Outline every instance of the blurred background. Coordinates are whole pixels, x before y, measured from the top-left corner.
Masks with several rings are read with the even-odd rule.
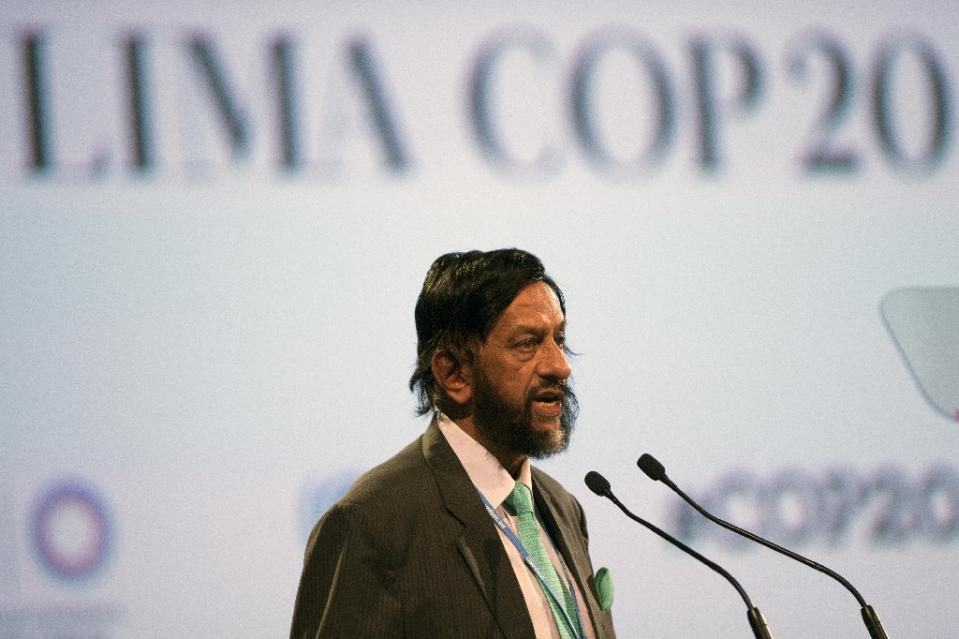
[[[583,407],[570,451],[541,465],[579,497],[587,513],[594,564],[610,567],[616,586],[614,617],[619,638],[750,637],[741,600],[720,577],[638,528],[581,483],[587,470],[601,470],[626,505],[687,541],[737,575],[779,639],[867,637],[856,602],[838,583],[769,551],[720,533],[639,472],[634,461],[645,451],[658,456],[675,482],[716,512],[832,567],[858,587],[894,638],[956,638],[959,559],[959,160],[956,147],[959,35],[955,3],[489,2],[473,5],[432,2],[4,2],[0,27],[0,638],[286,637],[308,530],[360,472],[386,459],[426,428],[406,387],[416,352],[412,309],[428,265],[445,251],[519,246],[538,254],[566,293],[575,383]]]

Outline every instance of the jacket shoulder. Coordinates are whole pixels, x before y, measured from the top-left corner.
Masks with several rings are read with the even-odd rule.
[[[340,505],[353,504],[381,512],[393,510],[401,502],[407,501],[405,498],[423,494],[434,490],[435,481],[422,453],[422,436],[409,444],[391,458],[367,471],[356,480],[349,490],[339,501]],[[414,503],[419,500],[413,499],[409,501]]]

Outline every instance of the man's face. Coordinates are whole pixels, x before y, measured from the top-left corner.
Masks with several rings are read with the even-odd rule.
[[[524,288],[502,314],[477,353],[473,382],[473,412],[476,426],[491,447],[539,458],[560,452],[567,447],[577,411],[576,399],[567,383],[571,370],[563,348],[565,341],[565,320],[558,299],[552,289],[544,283],[534,283]]]

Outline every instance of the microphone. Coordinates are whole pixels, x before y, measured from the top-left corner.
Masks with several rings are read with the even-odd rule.
[[[723,568],[657,527],[632,513],[612,493],[609,481],[599,473],[595,471],[591,471],[585,476],[584,481],[591,491],[602,497],[606,497],[622,510],[628,517],[650,530],[665,540],[697,559],[725,577],[737,590],[747,607],[747,617],[751,628],[756,639],[774,639],[759,609],[753,606],[746,592],[735,578]]]
[[[872,639],[888,639],[877,613],[864,599],[856,589],[843,577],[827,567],[734,525],[709,513],[681,490],[676,485],[666,474],[664,466],[650,454],[644,453],[637,462],[640,469],[653,480],[663,482],[698,512],[711,521],[729,530],[796,560],[805,565],[829,576],[836,580],[852,593],[861,606],[861,615]]]

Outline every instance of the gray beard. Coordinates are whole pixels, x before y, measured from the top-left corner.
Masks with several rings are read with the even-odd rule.
[[[564,382],[545,383],[528,391],[522,407],[510,405],[482,371],[480,366],[476,368],[473,393],[473,411],[474,423],[491,452],[504,451],[537,459],[544,459],[564,451],[569,445],[579,408],[577,400],[571,388]],[[559,388],[564,394],[560,419],[560,436],[557,440],[552,433],[535,429],[532,425],[532,406],[534,395],[546,388]]]

